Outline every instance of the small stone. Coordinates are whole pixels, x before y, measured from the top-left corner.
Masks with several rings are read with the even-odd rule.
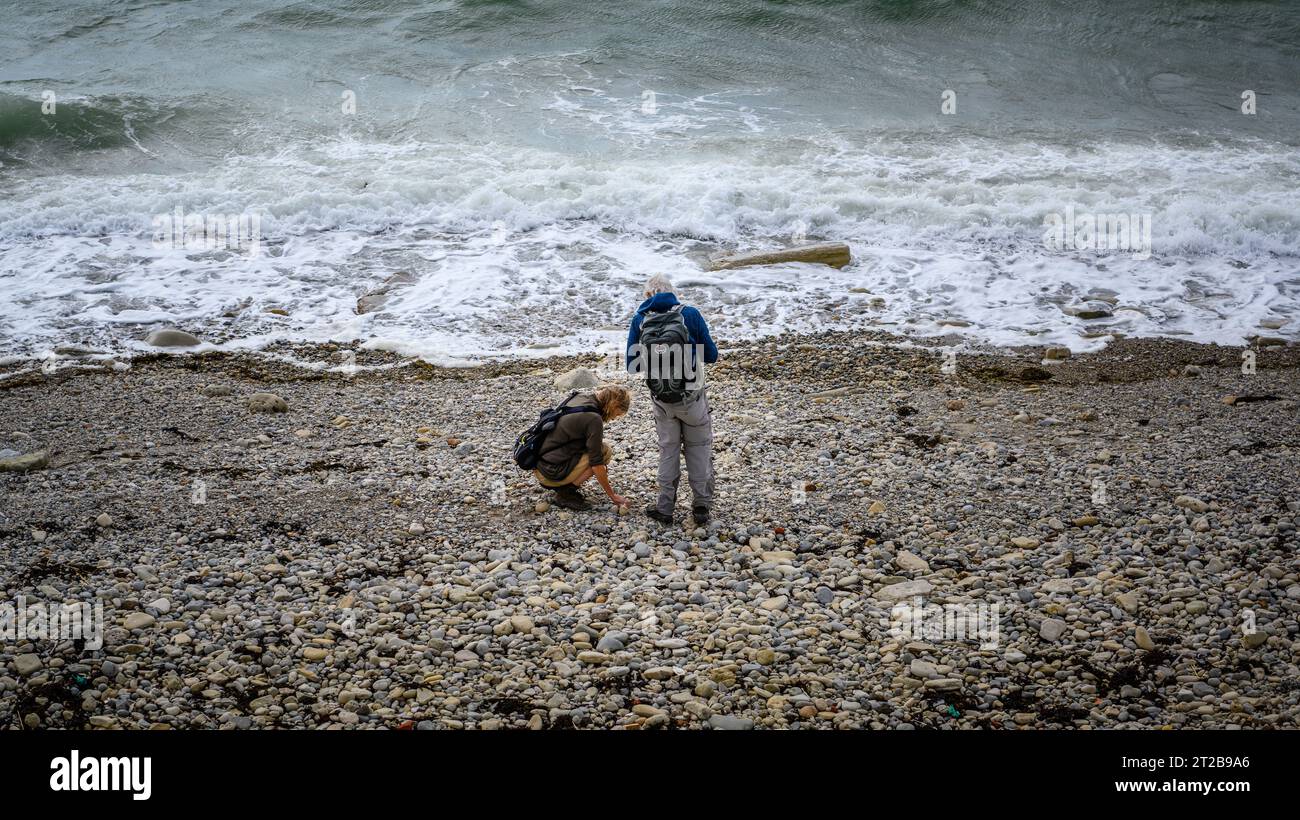
[[[539,501],[535,506],[535,512],[538,514],[542,514],[546,512],[550,509],[550,504],[545,501]]]
[[[1209,504],[1193,496],[1181,495],[1174,499],[1175,506],[1188,509],[1196,513],[1201,513],[1206,512],[1209,508]]]
[[[596,387],[600,383],[592,371],[579,367],[558,376],[554,379],[554,384],[557,389],[564,391],[582,390]]]
[[[113,525],[113,519],[108,513],[102,513],[96,518],[95,523],[102,528],[107,528]]]
[[[920,573],[927,573],[931,571],[928,562],[911,552],[905,551],[899,551],[895,558],[895,564],[899,569],[907,572]]]
[[[789,599],[785,596],[777,596],[764,600],[760,605],[762,609],[769,611],[781,611],[787,608]]]
[[[918,659],[912,661],[909,668],[912,676],[919,679],[937,678],[939,675],[936,664]]]
[[[886,506],[880,501],[876,499],[869,507],[867,511],[869,515],[878,515],[883,514],[886,510]]]
[[[1068,626],[1063,620],[1052,618],[1048,618],[1043,620],[1040,626],[1040,636],[1045,640],[1053,642],[1059,640],[1066,630]]]
[[[606,653],[611,653],[621,651],[626,647],[623,641],[613,635],[607,634],[600,639],[596,645],[597,652]]]
[[[140,612],[133,612],[124,618],[124,627],[128,630],[142,629],[153,625],[156,619],[151,614]]]
[[[769,648],[765,648],[757,651],[755,658],[758,663],[765,666],[771,666],[775,661],[775,652]]]
[[[42,668],[43,663],[40,657],[34,653],[27,653],[15,656],[13,663],[18,674],[24,676],[29,676]]]
[[[201,341],[193,334],[174,328],[155,330],[147,336],[147,343],[152,346],[159,347],[190,347],[200,345]]]
[[[248,409],[252,412],[280,413],[287,412],[288,408],[287,402],[277,394],[261,392],[248,396]]]
[[[1136,626],[1134,633],[1134,640],[1138,647],[1149,652],[1154,651],[1156,647],[1147,630],[1141,626]]]
[[[930,582],[923,580],[915,580],[897,583],[883,587],[874,594],[877,598],[885,600],[902,600],[918,596],[928,595],[934,587]]]
[[[674,667],[662,666],[643,670],[642,676],[648,680],[666,680],[677,676],[680,672]]]
[[[8,458],[0,459],[0,472],[26,472],[46,468],[49,463],[49,455],[46,449]]]
[[[324,660],[327,656],[328,652],[325,648],[317,647],[306,647],[303,651],[303,656],[306,660],[315,662]]]
[[[419,521],[412,521],[408,527],[408,533],[415,535],[423,535],[426,531],[424,525]]]
[[[1130,614],[1135,614],[1139,607],[1139,599],[1136,593],[1117,593],[1114,597],[1115,600],[1124,611]]]
[[[727,715],[714,715],[708,719],[707,723],[711,729],[718,730],[752,730],[754,725],[753,719],[743,718]]]

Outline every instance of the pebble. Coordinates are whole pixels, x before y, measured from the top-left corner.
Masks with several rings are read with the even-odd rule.
[[[715,730],[750,730],[754,728],[754,721],[748,718],[736,717],[728,715],[717,715],[715,714],[707,720],[708,726]]]
[[[128,630],[133,630],[146,628],[151,626],[156,622],[154,616],[141,612],[135,612],[126,616],[124,620],[124,627]]]
[[[288,411],[288,404],[283,398],[273,393],[259,392],[250,395],[247,400],[248,408],[251,412],[266,413],[283,413]]]
[[[1066,622],[1062,620],[1053,618],[1048,618],[1043,620],[1040,626],[1039,634],[1044,640],[1052,642],[1059,640],[1066,630],[1067,626]]]
[[[1154,651],[1156,647],[1147,630],[1141,626],[1137,626],[1134,632],[1134,640],[1138,647],[1147,651]]]
[[[79,375],[0,393],[12,431],[0,431],[0,459],[47,447],[60,465],[45,474],[0,474],[11,566],[1,598],[103,600],[108,617],[104,648],[80,657],[14,642],[0,664],[0,709],[27,683],[79,673],[90,679],[74,701],[17,710],[15,726],[134,728],[778,728],[913,729],[937,727],[1293,728],[1300,699],[1286,684],[1295,659],[1290,608],[1300,601],[1300,580],[1290,548],[1300,511],[1300,492],[1284,457],[1297,369],[1265,359],[1250,393],[1284,398],[1222,407],[1202,391],[1230,375],[1219,352],[1170,341],[1129,359],[1080,354],[1064,366],[1043,365],[1033,348],[1004,363],[988,352],[959,379],[930,380],[934,353],[874,346],[866,357],[757,339],[733,349],[714,386],[719,504],[709,525],[651,526],[640,510],[654,491],[648,401],[636,392],[630,416],[609,426],[616,488],[638,498],[622,518],[590,486],[591,511],[560,511],[527,473],[501,470],[486,454],[506,452],[525,419],[555,400],[553,361],[482,365],[484,375],[408,366],[352,379],[307,379],[269,359],[243,369],[240,355],[178,368],[167,357],[104,377]],[[892,607],[918,599],[939,607],[1003,602],[998,644],[891,633]],[[261,385],[292,392],[294,416],[249,416],[243,398]],[[1197,379],[1169,379],[1188,353],[1221,362]],[[793,369],[796,390],[761,375],[778,361]],[[207,505],[190,504],[191,481],[207,481]],[[853,390],[816,406],[809,396],[847,385]],[[1110,384],[1089,381],[1100,362],[1118,372]],[[1258,632],[1242,634],[1242,610],[1258,614]],[[1012,425],[1018,413],[1056,426]],[[121,407],[149,410],[110,424]],[[1097,673],[1127,675],[1113,687]],[[1152,370],[1156,383],[1127,377]]]

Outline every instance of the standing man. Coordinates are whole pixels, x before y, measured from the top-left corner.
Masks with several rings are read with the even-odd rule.
[[[632,320],[627,345],[627,367],[632,374],[645,377],[651,394],[659,449],[657,502],[646,508],[646,515],[661,523],[672,525],[683,452],[693,497],[692,516],[697,527],[709,521],[714,483],[711,416],[705,389],[703,365],[717,362],[718,351],[702,315],[693,307],[681,305],[672,290],[672,282],[658,273],[646,282],[643,301]]]

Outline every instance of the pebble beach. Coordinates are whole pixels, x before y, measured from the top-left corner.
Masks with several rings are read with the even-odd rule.
[[[285,347],[267,354],[162,354],[0,376],[0,569],[4,600],[102,602],[105,626],[101,649],[75,641],[6,641],[0,649],[0,712],[10,728],[624,729],[1294,728],[1300,716],[1300,567],[1297,548],[1300,347],[1262,347],[1245,373],[1241,348],[1152,339],[1118,340],[1100,352],[1049,360],[1040,346],[943,357],[939,349],[881,334],[819,334],[726,343],[709,375],[718,488],[713,521],[694,527],[684,478],[675,526],[659,526],[640,512],[653,497],[656,451],[648,398],[636,384],[630,415],[606,427],[612,484],[632,505],[620,512],[589,486],[590,512],[563,512],[508,456],[514,436],[598,361],[577,356],[444,369],[382,353],[356,351],[356,372],[339,373],[342,346]],[[899,606],[995,613],[996,633],[966,637],[899,630]]]

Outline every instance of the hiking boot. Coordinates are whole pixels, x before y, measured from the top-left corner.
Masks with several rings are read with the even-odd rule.
[[[645,510],[645,514],[652,519],[662,524],[670,526],[674,523],[671,515],[659,512],[654,505],[650,505]]]
[[[565,485],[554,489],[555,497],[555,502],[557,505],[568,509],[581,511],[590,509],[591,505],[574,485]]]
[[[694,505],[692,512],[692,516],[697,526],[704,526],[710,519],[710,512],[708,507],[703,505]]]

